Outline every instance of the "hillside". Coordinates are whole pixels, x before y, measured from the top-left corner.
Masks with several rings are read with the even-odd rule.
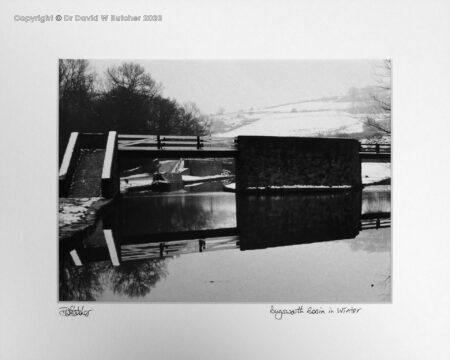
[[[219,114],[210,116],[212,123],[212,132],[214,136],[233,137],[242,135],[303,136],[349,136],[362,138],[372,135],[374,130],[364,126],[364,120],[369,116],[382,120],[384,115],[377,113],[376,107],[370,95],[374,88],[366,88],[364,89],[351,89],[346,96],[314,99],[256,109],[242,110],[238,112]]]

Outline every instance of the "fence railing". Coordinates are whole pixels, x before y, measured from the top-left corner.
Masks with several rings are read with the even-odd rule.
[[[389,144],[360,144],[360,152],[365,153],[388,154],[392,153],[391,152],[391,145]]]
[[[195,149],[200,150],[204,149],[211,150],[235,150],[235,138],[215,137],[185,136],[161,135],[119,135],[118,138],[120,148],[136,149],[153,148],[158,150],[171,149]]]
[[[194,150],[235,150],[236,148],[237,138],[230,137],[192,136],[160,135],[122,135],[118,134],[118,140],[119,148],[123,150],[144,150],[148,149],[161,150],[181,150],[185,149]],[[391,154],[391,144],[360,144],[360,152],[371,154]]]
[[[389,218],[380,218],[378,219],[373,219],[361,220],[360,225],[360,230],[378,229],[391,227],[391,219]]]

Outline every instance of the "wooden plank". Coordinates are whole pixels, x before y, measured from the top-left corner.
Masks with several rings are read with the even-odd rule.
[[[208,141],[217,141],[215,140],[224,141],[229,141],[233,142],[237,139],[234,137],[224,137],[208,136],[204,136],[206,137],[201,137],[203,140]]]
[[[378,212],[374,213],[367,213],[361,214],[361,220],[370,220],[383,219],[387,219],[391,217],[391,213],[389,212]]]
[[[72,259],[75,266],[81,266],[83,265],[79,256],[77,252],[77,250],[73,249],[75,250],[70,251],[70,254]]]
[[[157,136],[155,135],[149,135],[141,134],[143,135],[125,134],[119,134],[118,137],[119,140],[136,139],[152,139],[156,140]]]
[[[156,149],[148,147],[123,147],[119,146],[119,155],[123,158],[147,158],[151,157],[156,158],[233,158],[237,156],[237,150],[229,149],[198,149],[188,148]]]
[[[156,140],[154,139],[139,139],[137,140],[131,140],[133,141],[127,140],[118,140],[118,142],[122,145],[131,146],[141,144],[147,144],[152,145],[152,144],[156,145]]]
[[[122,245],[146,244],[153,243],[168,242],[186,240],[192,240],[205,239],[217,237],[238,236],[238,228],[221,228],[219,229],[198,230],[188,231],[173,232],[163,233],[156,233],[139,235],[127,236],[123,235],[121,238]]]
[[[118,140],[120,148],[123,149],[126,147],[141,147],[152,148],[150,147],[158,148],[158,136],[152,135],[140,135],[118,134]],[[172,147],[184,147],[187,149],[197,149],[198,145],[198,140],[197,136],[167,135],[162,135],[159,137],[162,148],[165,149]],[[203,136],[205,137],[199,137],[201,148],[207,148],[213,150],[226,150],[235,149],[236,145],[236,138]]]
[[[175,146],[171,147],[167,147],[167,149],[156,149],[155,151],[155,148],[150,146],[123,146],[119,144],[119,151],[150,151],[148,152],[160,151],[164,152],[165,151],[180,151],[187,150],[185,151],[194,150],[197,152],[210,151],[216,148],[211,148],[207,150],[202,149],[198,149],[191,147],[181,147]],[[228,151],[232,150],[233,151],[237,151],[232,149],[223,147],[225,148],[218,148],[216,149],[219,150]]]
[[[114,266],[119,266],[120,264],[113,236],[112,232],[113,231],[109,229],[105,229],[103,230],[107,246],[111,261]]]
[[[126,141],[119,141],[119,145],[122,147],[157,147],[158,145],[156,141],[152,142],[144,140],[139,140],[137,141],[128,142]],[[172,147],[188,147],[197,148],[198,144],[197,142],[181,141],[176,140],[171,142],[161,141],[161,146],[169,148]],[[209,148],[214,148],[219,147],[217,148],[231,149],[235,148],[234,143],[208,143],[200,142],[201,146]]]
[[[360,158],[361,162],[391,162],[391,154],[389,153],[370,153],[360,152]]]
[[[161,140],[161,145],[167,147],[176,147],[180,146],[195,147],[197,146],[197,142],[189,141],[183,141],[175,140],[177,141],[166,142],[166,140],[162,139]]]
[[[362,146],[360,149],[360,151],[365,151],[376,152],[377,147],[373,146]],[[382,151],[386,151],[390,150],[390,146],[385,146],[381,147],[381,146],[377,148],[379,149],[377,150]]]
[[[116,131],[110,131],[108,135],[107,143],[106,148],[103,166],[102,173],[102,179],[111,179],[112,164],[113,166],[114,156],[115,147],[116,143],[117,133]]]
[[[124,134],[119,134],[118,137],[119,140],[148,139],[157,141],[157,135],[144,135]],[[195,140],[196,142],[197,136],[191,136],[183,135],[185,136],[169,135],[160,135],[160,139],[163,140],[169,140],[167,141],[175,140],[173,141],[180,140]]]
[[[164,140],[169,141],[197,141],[197,136],[179,135],[160,135],[161,142]],[[148,140],[157,140],[157,135],[144,135],[122,134],[118,134],[118,141],[127,140],[133,140],[137,139]],[[200,140],[204,142],[214,142],[219,141],[228,142],[232,143],[236,141],[234,137],[220,137],[200,136]]]
[[[155,142],[151,142],[142,140],[139,141],[127,142],[120,141],[118,142],[119,146],[124,147],[139,147],[143,146],[150,147],[154,147],[156,148],[158,144],[157,144],[156,140]]]
[[[65,178],[68,172],[69,168],[79,136],[79,132],[72,132],[69,139],[68,144],[66,148],[62,163],[60,169],[59,174],[59,178],[60,180]]]
[[[160,137],[161,141],[166,140],[168,141],[185,140],[189,141],[190,140],[196,141],[197,140],[197,136],[183,135],[160,135]]]

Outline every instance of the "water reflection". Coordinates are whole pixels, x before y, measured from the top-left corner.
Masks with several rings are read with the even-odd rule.
[[[333,194],[320,194],[300,195],[296,194],[281,196],[237,196],[237,218],[242,250],[255,249],[333,240],[353,238],[359,233],[361,209],[361,191],[350,191],[345,193]]]
[[[100,276],[106,269],[110,268],[110,264],[106,262],[97,262],[89,263],[83,266],[74,266],[70,263],[70,259],[67,257],[61,261],[59,276],[59,298],[63,301],[94,301],[97,297],[101,295],[104,289],[104,283],[100,280]]]
[[[391,249],[391,235],[390,228],[383,228],[383,229],[367,231],[363,234],[366,236],[357,237],[354,239],[347,241],[352,251],[363,251],[371,253],[376,252],[389,252]]]
[[[390,189],[385,187],[335,194],[300,194],[280,196],[237,196],[223,192],[180,193],[163,195],[124,197],[103,221],[94,235],[84,241],[75,249],[82,265],[77,267],[66,248],[60,255],[60,300],[84,301],[99,300],[196,301],[244,301],[248,296],[248,301],[329,301],[340,299],[346,301],[390,301],[390,286],[381,286],[384,279],[390,279]],[[112,266],[110,252],[105,243],[105,228],[111,229],[120,259],[120,266]],[[329,273],[341,269],[343,278],[353,279],[351,288],[334,289]],[[310,282],[311,278],[325,287],[319,293]],[[290,280],[281,288],[277,278],[279,274]],[[227,290],[217,288],[218,284],[226,284]],[[287,289],[303,281],[303,286]],[[276,265],[277,273],[268,271]],[[375,290],[365,289],[375,283]],[[216,277],[224,277],[228,280],[218,281]],[[214,289],[203,284],[216,284]],[[312,249],[305,244],[317,244]],[[340,278],[333,278],[334,283],[339,283]],[[309,274],[303,280],[301,274]],[[375,297],[370,291],[378,291]]]
[[[181,193],[177,194],[127,197],[123,198],[120,202],[122,235],[124,236],[171,232],[234,227],[236,226],[236,206],[234,194],[221,192],[207,192],[197,194]]]
[[[149,259],[142,261],[124,262],[121,266],[114,269],[110,275],[111,286],[114,292],[118,294],[125,295],[129,297],[143,297],[149,293],[151,289],[159,280],[167,275],[164,259]]]
[[[114,267],[109,261],[100,261],[87,263],[80,266],[74,266],[66,259],[60,270],[59,289],[59,296],[61,301],[93,301],[100,297],[106,289],[111,289],[114,294],[131,298],[138,298],[148,295],[155,284],[167,275],[166,265],[164,259],[148,259],[139,261],[123,262],[120,266]]]
[[[390,185],[382,185],[378,186],[373,186],[365,188],[362,194],[362,205],[361,214],[379,213],[383,212],[390,213],[391,209],[391,194]]]

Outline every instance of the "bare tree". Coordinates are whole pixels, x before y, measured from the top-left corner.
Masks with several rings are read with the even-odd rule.
[[[90,132],[103,132],[115,130],[121,133],[138,134],[150,133],[157,134],[190,135],[203,135],[207,133],[209,125],[208,119],[201,113],[195,104],[181,106],[173,99],[163,97],[161,93],[163,87],[138,63],[124,63],[119,66],[107,68],[103,84],[99,80],[94,71],[90,70],[88,60],[60,60],[59,67],[59,110],[60,120],[59,125],[60,161],[71,131]]]
[[[59,62],[59,158],[61,159],[71,131],[85,131],[90,129],[94,117],[95,119],[95,112],[93,108],[93,99],[95,94],[94,87],[96,76],[95,72],[90,70],[88,61],[79,59],[61,59]]]
[[[94,89],[95,73],[89,71],[89,63],[87,60],[77,59],[61,59],[59,62],[59,100],[66,100],[75,96],[86,98],[90,96]]]
[[[378,84],[375,89],[376,89],[371,95],[375,107],[374,112],[379,116],[368,116],[365,121],[365,125],[382,133],[387,134],[391,134],[391,72],[392,64],[390,58],[384,61],[382,66],[377,74],[377,78]]]
[[[208,116],[202,113],[197,105],[193,102],[189,102],[182,105],[182,110],[184,121],[189,125],[188,127],[194,128],[198,135],[203,135],[207,134],[211,135],[211,121]]]
[[[131,93],[143,95],[152,98],[161,92],[161,85],[156,83],[150,75],[145,70],[141,65],[134,63],[125,63],[121,65],[122,66],[109,68],[106,73],[107,75],[107,82],[111,90],[112,89],[125,89]]]

